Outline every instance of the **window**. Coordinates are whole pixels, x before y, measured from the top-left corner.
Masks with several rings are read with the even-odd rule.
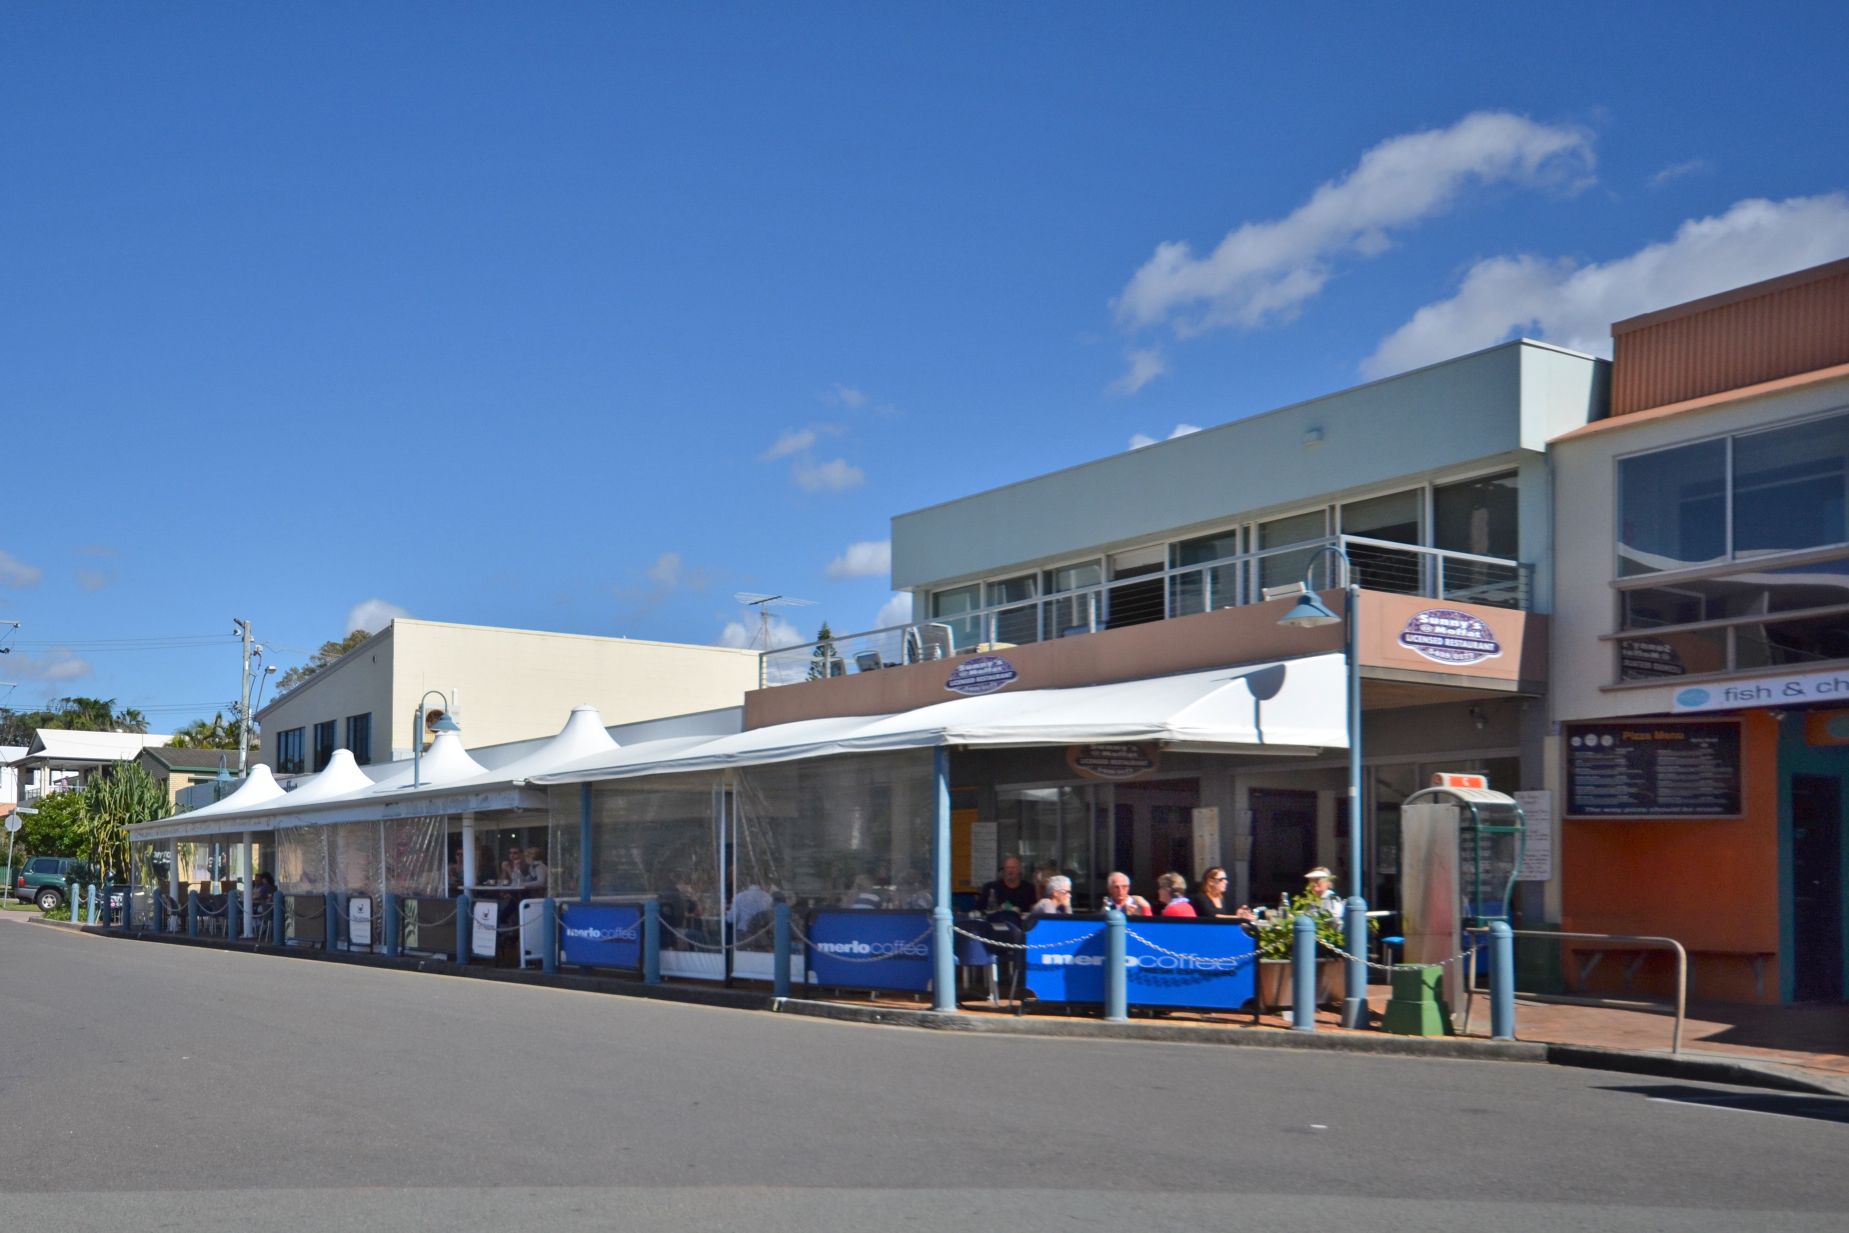
[[[299,727],[276,734],[276,772],[286,774],[301,773],[304,769],[304,729]]]
[[[981,584],[971,584],[934,593],[932,597],[932,620],[950,626],[955,647],[962,648],[972,646],[981,640],[977,635],[980,618],[966,614],[975,613],[981,606]]]
[[[995,641],[1018,644],[1039,641],[1038,605],[1033,602],[1036,594],[1036,575],[1026,575],[988,583],[986,587],[988,606],[997,610],[993,619],[993,633]]]
[[[1326,510],[1320,509],[1311,512],[1258,523],[1256,551],[1262,554],[1258,563],[1258,589],[1302,582],[1310,562],[1317,550],[1312,548],[1286,552],[1270,551],[1293,544],[1322,539],[1328,534]]]
[[[1519,551],[1518,482],[1515,471],[1442,485],[1434,489],[1434,546],[1444,550],[1515,560]]]
[[[1177,616],[1238,605],[1243,599],[1239,585],[1243,562],[1236,562],[1170,577],[1170,615]],[[1242,540],[1240,528],[1231,529],[1173,544],[1170,550],[1170,566],[1178,568],[1236,557],[1240,554]]]
[[[1091,632],[1102,626],[1101,597],[1096,589],[1102,582],[1102,565],[1100,561],[1092,560],[1044,571],[1045,592],[1050,595],[1079,592],[1044,604],[1044,626],[1052,638]]]
[[[1849,542],[1849,512],[1844,495],[1849,488],[1849,415],[1839,415],[1820,422],[1813,421],[1734,438],[1732,463],[1733,555],[1738,558]]]
[[[346,747],[352,754],[356,763],[362,765],[370,764],[371,758],[371,714],[367,713],[348,717],[346,721]]]
[[[318,772],[327,766],[337,746],[337,721],[330,720],[318,723],[314,726],[313,749],[314,756],[313,769]]]
[[[1725,498],[1725,441],[1709,441],[1620,460],[1618,477],[1620,525],[1618,543],[1620,576],[1629,576],[1720,562],[1726,555]]]
[[[1343,504],[1340,511],[1340,528],[1343,534],[1392,543],[1420,545],[1423,516],[1423,490],[1412,490]],[[1424,589],[1422,555],[1396,551],[1373,544],[1348,544],[1347,551],[1361,586],[1370,590],[1417,595]]]

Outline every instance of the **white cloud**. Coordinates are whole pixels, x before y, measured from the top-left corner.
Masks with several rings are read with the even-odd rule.
[[[835,401],[850,409],[859,409],[865,406],[869,400],[865,392],[857,388],[837,383],[832,387],[832,394]]]
[[[1157,443],[1157,439],[1145,434],[1132,434],[1128,444],[1131,450],[1140,449]],[[1167,439],[1171,440],[1201,431],[1200,426],[1184,423],[1178,423],[1169,435]]]
[[[913,618],[913,598],[910,593],[898,592],[883,604],[874,618],[872,629],[884,629],[910,623]]]
[[[353,606],[348,615],[346,623],[347,632],[364,629],[368,634],[377,633],[395,618],[408,618],[410,614],[406,609],[375,596]]]
[[[1520,333],[1586,352],[1609,354],[1609,326],[1616,321],[1849,255],[1849,194],[1833,194],[1775,202],[1758,198],[1739,202],[1722,215],[1685,221],[1669,240],[1607,262],[1581,265],[1569,259],[1548,259],[1530,255],[1500,256],[1480,261],[1465,274],[1455,295],[1420,308],[1407,322],[1385,338],[1362,365],[1363,375],[1374,379],[1487,347]]]
[[[759,461],[772,461],[811,449],[818,438],[818,433],[815,427],[807,427],[799,430],[785,430],[767,450],[759,456]]]
[[[68,682],[89,676],[93,669],[89,662],[64,650],[53,650],[48,657],[17,655],[7,657],[7,666],[10,671],[24,679],[48,682]]]
[[[1372,257],[1390,247],[1390,232],[1446,213],[1469,186],[1499,184],[1577,187],[1588,181],[1593,160],[1591,136],[1581,130],[1541,124],[1507,112],[1478,112],[1447,128],[1395,136],[1371,148],[1347,176],[1321,185],[1304,203],[1280,219],[1244,223],[1228,233],[1209,255],[1197,257],[1187,242],[1162,242],[1113,303],[1121,325],[1140,329],[1172,321],[1183,336],[1219,326],[1251,327],[1293,314],[1318,293],[1332,275],[1334,259],[1347,255]]]
[[[22,588],[36,586],[43,576],[40,568],[22,561],[3,550],[0,550],[0,585]]]
[[[94,592],[105,588],[113,579],[114,575],[109,572],[91,569],[79,569],[76,576],[80,588],[87,592]]]
[[[851,543],[843,553],[832,560],[827,567],[827,576],[839,579],[883,576],[891,572],[891,540],[877,541],[862,541]]]
[[[840,457],[820,464],[809,458],[801,458],[793,464],[791,474],[797,485],[807,492],[830,491],[842,491],[860,486],[865,480],[864,470]]]
[[[1106,392],[1113,395],[1126,396],[1134,394],[1151,382],[1166,374],[1169,370],[1167,360],[1159,349],[1153,348],[1130,349],[1126,354],[1129,366],[1125,373],[1107,387]]]
[[[763,627],[760,619],[754,616],[748,621],[732,621],[725,624],[716,644],[721,646],[745,649],[763,649]],[[803,635],[787,620],[773,615],[770,619],[768,629],[771,650],[797,645],[811,640]]]
[[[645,571],[645,575],[658,586],[671,589],[678,585],[681,579],[683,562],[679,553],[665,552]]]
[[[1667,166],[1651,177],[1650,184],[1651,188],[1658,188],[1675,180],[1691,175],[1710,173],[1713,169],[1712,164],[1703,159],[1692,159]]]

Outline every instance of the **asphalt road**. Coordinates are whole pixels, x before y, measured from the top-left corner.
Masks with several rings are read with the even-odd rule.
[[[803,1229],[1303,1229],[1805,1229],[1849,1227],[1849,1104],[1520,1064],[1441,1061],[1146,1043],[991,1037],[845,1024],[109,939],[0,919],[0,1097],[12,1118],[0,1138],[0,1195],[10,1227],[36,1229],[233,1229],[554,1230],[707,1227],[766,1233]]]

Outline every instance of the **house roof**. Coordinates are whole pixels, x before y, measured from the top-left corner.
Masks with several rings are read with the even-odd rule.
[[[97,763],[132,760],[143,748],[165,746],[173,739],[171,734],[104,732],[44,728],[35,730],[33,741],[25,758],[20,762],[90,762]]]
[[[170,771],[217,771],[222,765],[233,766],[236,761],[236,750],[166,746],[143,748],[137,757],[147,759]]]

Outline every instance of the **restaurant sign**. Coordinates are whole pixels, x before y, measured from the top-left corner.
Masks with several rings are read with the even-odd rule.
[[[1152,773],[1159,764],[1159,751],[1156,746],[1144,744],[1106,744],[1096,745],[1068,746],[1067,763],[1076,774],[1089,779],[1116,782],[1138,779]]]
[[[641,906],[634,904],[565,903],[561,907],[560,932],[563,962],[572,965],[636,969],[641,968]]]
[[[1236,925],[1132,918],[1127,923],[1125,942],[1126,994],[1130,1005],[1209,1010],[1236,1010],[1254,997],[1257,956],[1253,938]],[[1027,932],[1027,974],[1027,988],[1043,1003],[1101,1004],[1105,999],[1106,927],[1101,919],[1041,917]]]
[[[1489,626],[1480,618],[1462,611],[1450,609],[1432,609],[1415,613],[1398,636],[1401,645],[1432,661],[1448,665],[1470,665],[1501,656],[1503,649]]]
[[[804,929],[808,939],[808,962],[813,982],[824,987],[920,992],[929,990],[933,972],[930,931],[933,925],[930,912],[842,909],[823,909],[816,911]]]
[[[1809,703],[1837,703],[1849,701],[1849,671],[1825,671],[1701,686],[1691,686],[1675,691],[1671,708],[1676,714],[1738,708],[1801,705]]]
[[[1018,679],[1018,672],[1008,660],[999,656],[976,656],[960,662],[951,673],[945,684],[945,690],[965,695],[980,695],[998,691]]]

